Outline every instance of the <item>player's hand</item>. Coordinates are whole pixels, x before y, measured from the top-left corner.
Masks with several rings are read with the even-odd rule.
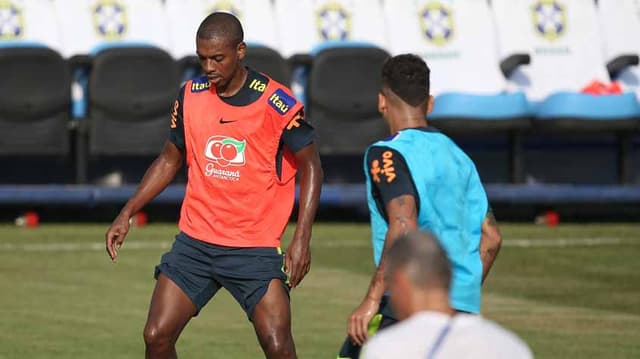
[[[351,314],[348,319],[348,326],[347,331],[350,338],[356,345],[362,346],[368,338],[368,325],[378,310],[380,302],[368,297],[363,300],[363,301]]]
[[[106,233],[105,238],[106,248],[107,252],[110,257],[112,261],[116,262],[118,255],[118,251],[122,245],[125,238],[129,230],[130,226],[129,222],[129,218],[120,214],[114,221]]]
[[[309,272],[311,263],[310,242],[310,235],[308,239],[300,235],[295,235],[289,246],[285,254],[285,271],[289,277],[289,286],[293,288],[297,287],[308,272]]]

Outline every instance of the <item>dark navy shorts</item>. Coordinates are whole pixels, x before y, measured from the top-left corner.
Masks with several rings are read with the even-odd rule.
[[[160,263],[155,270],[155,279],[161,272],[179,286],[197,307],[197,314],[202,309],[221,287],[227,289],[242,307],[250,320],[256,306],[266,292],[272,279],[279,279],[288,294],[290,288],[285,284],[287,277],[283,270],[284,256],[278,248],[266,247],[228,247],[211,244],[190,237],[181,231],[177,236],[171,250],[163,255]]]

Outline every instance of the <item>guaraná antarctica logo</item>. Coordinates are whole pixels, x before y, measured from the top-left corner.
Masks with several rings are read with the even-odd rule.
[[[215,12],[225,12],[233,15],[239,19],[242,19],[242,13],[238,7],[234,6],[234,2],[225,0],[221,1],[218,1],[211,7],[209,12],[206,14],[209,14]]]
[[[441,3],[436,1],[437,2],[429,2],[419,11],[419,19],[423,32],[427,40],[437,46],[444,46],[453,38],[454,32],[454,26],[453,13],[451,9]]]
[[[231,137],[221,136],[213,136],[208,139],[205,150],[205,157],[215,163],[223,167],[234,166],[243,166],[245,163],[245,157],[244,153],[246,146],[246,140],[241,141]]]
[[[563,36],[566,32],[567,25],[566,8],[559,0],[540,0],[531,6],[531,10],[533,19],[533,23],[536,33],[549,41],[554,41]]]
[[[351,14],[340,4],[336,2],[329,2],[318,9],[317,14],[317,25],[320,36],[324,41],[335,41],[348,40],[351,36]]]
[[[99,0],[93,8],[93,20],[95,29],[98,35],[110,40],[118,39],[124,36],[127,30],[127,18],[126,7],[121,2],[113,0]]]
[[[0,40],[13,40],[21,38],[24,34],[24,22],[22,10],[17,5],[10,1],[6,1],[0,0]]]

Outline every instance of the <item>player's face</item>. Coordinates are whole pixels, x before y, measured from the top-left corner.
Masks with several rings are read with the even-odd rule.
[[[221,38],[205,39],[197,38],[196,43],[198,57],[202,68],[209,81],[210,84],[218,88],[225,88],[233,78],[239,73],[238,69],[242,66],[242,61],[245,55],[246,47],[243,41],[239,44],[235,45],[226,39]]]

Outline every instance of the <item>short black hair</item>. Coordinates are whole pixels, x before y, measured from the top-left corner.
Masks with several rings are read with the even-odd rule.
[[[243,27],[237,17],[229,13],[223,12],[214,12],[207,16],[201,23],[197,31],[197,37],[201,39],[206,39],[221,38],[229,40],[234,46],[242,42],[244,37]]]
[[[382,73],[382,85],[390,90],[405,102],[410,105],[415,107],[425,103],[429,96],[430,84],[430,70],[425,62],[418,56],[411,54],[403,54],[387,59],[383,66]]]

